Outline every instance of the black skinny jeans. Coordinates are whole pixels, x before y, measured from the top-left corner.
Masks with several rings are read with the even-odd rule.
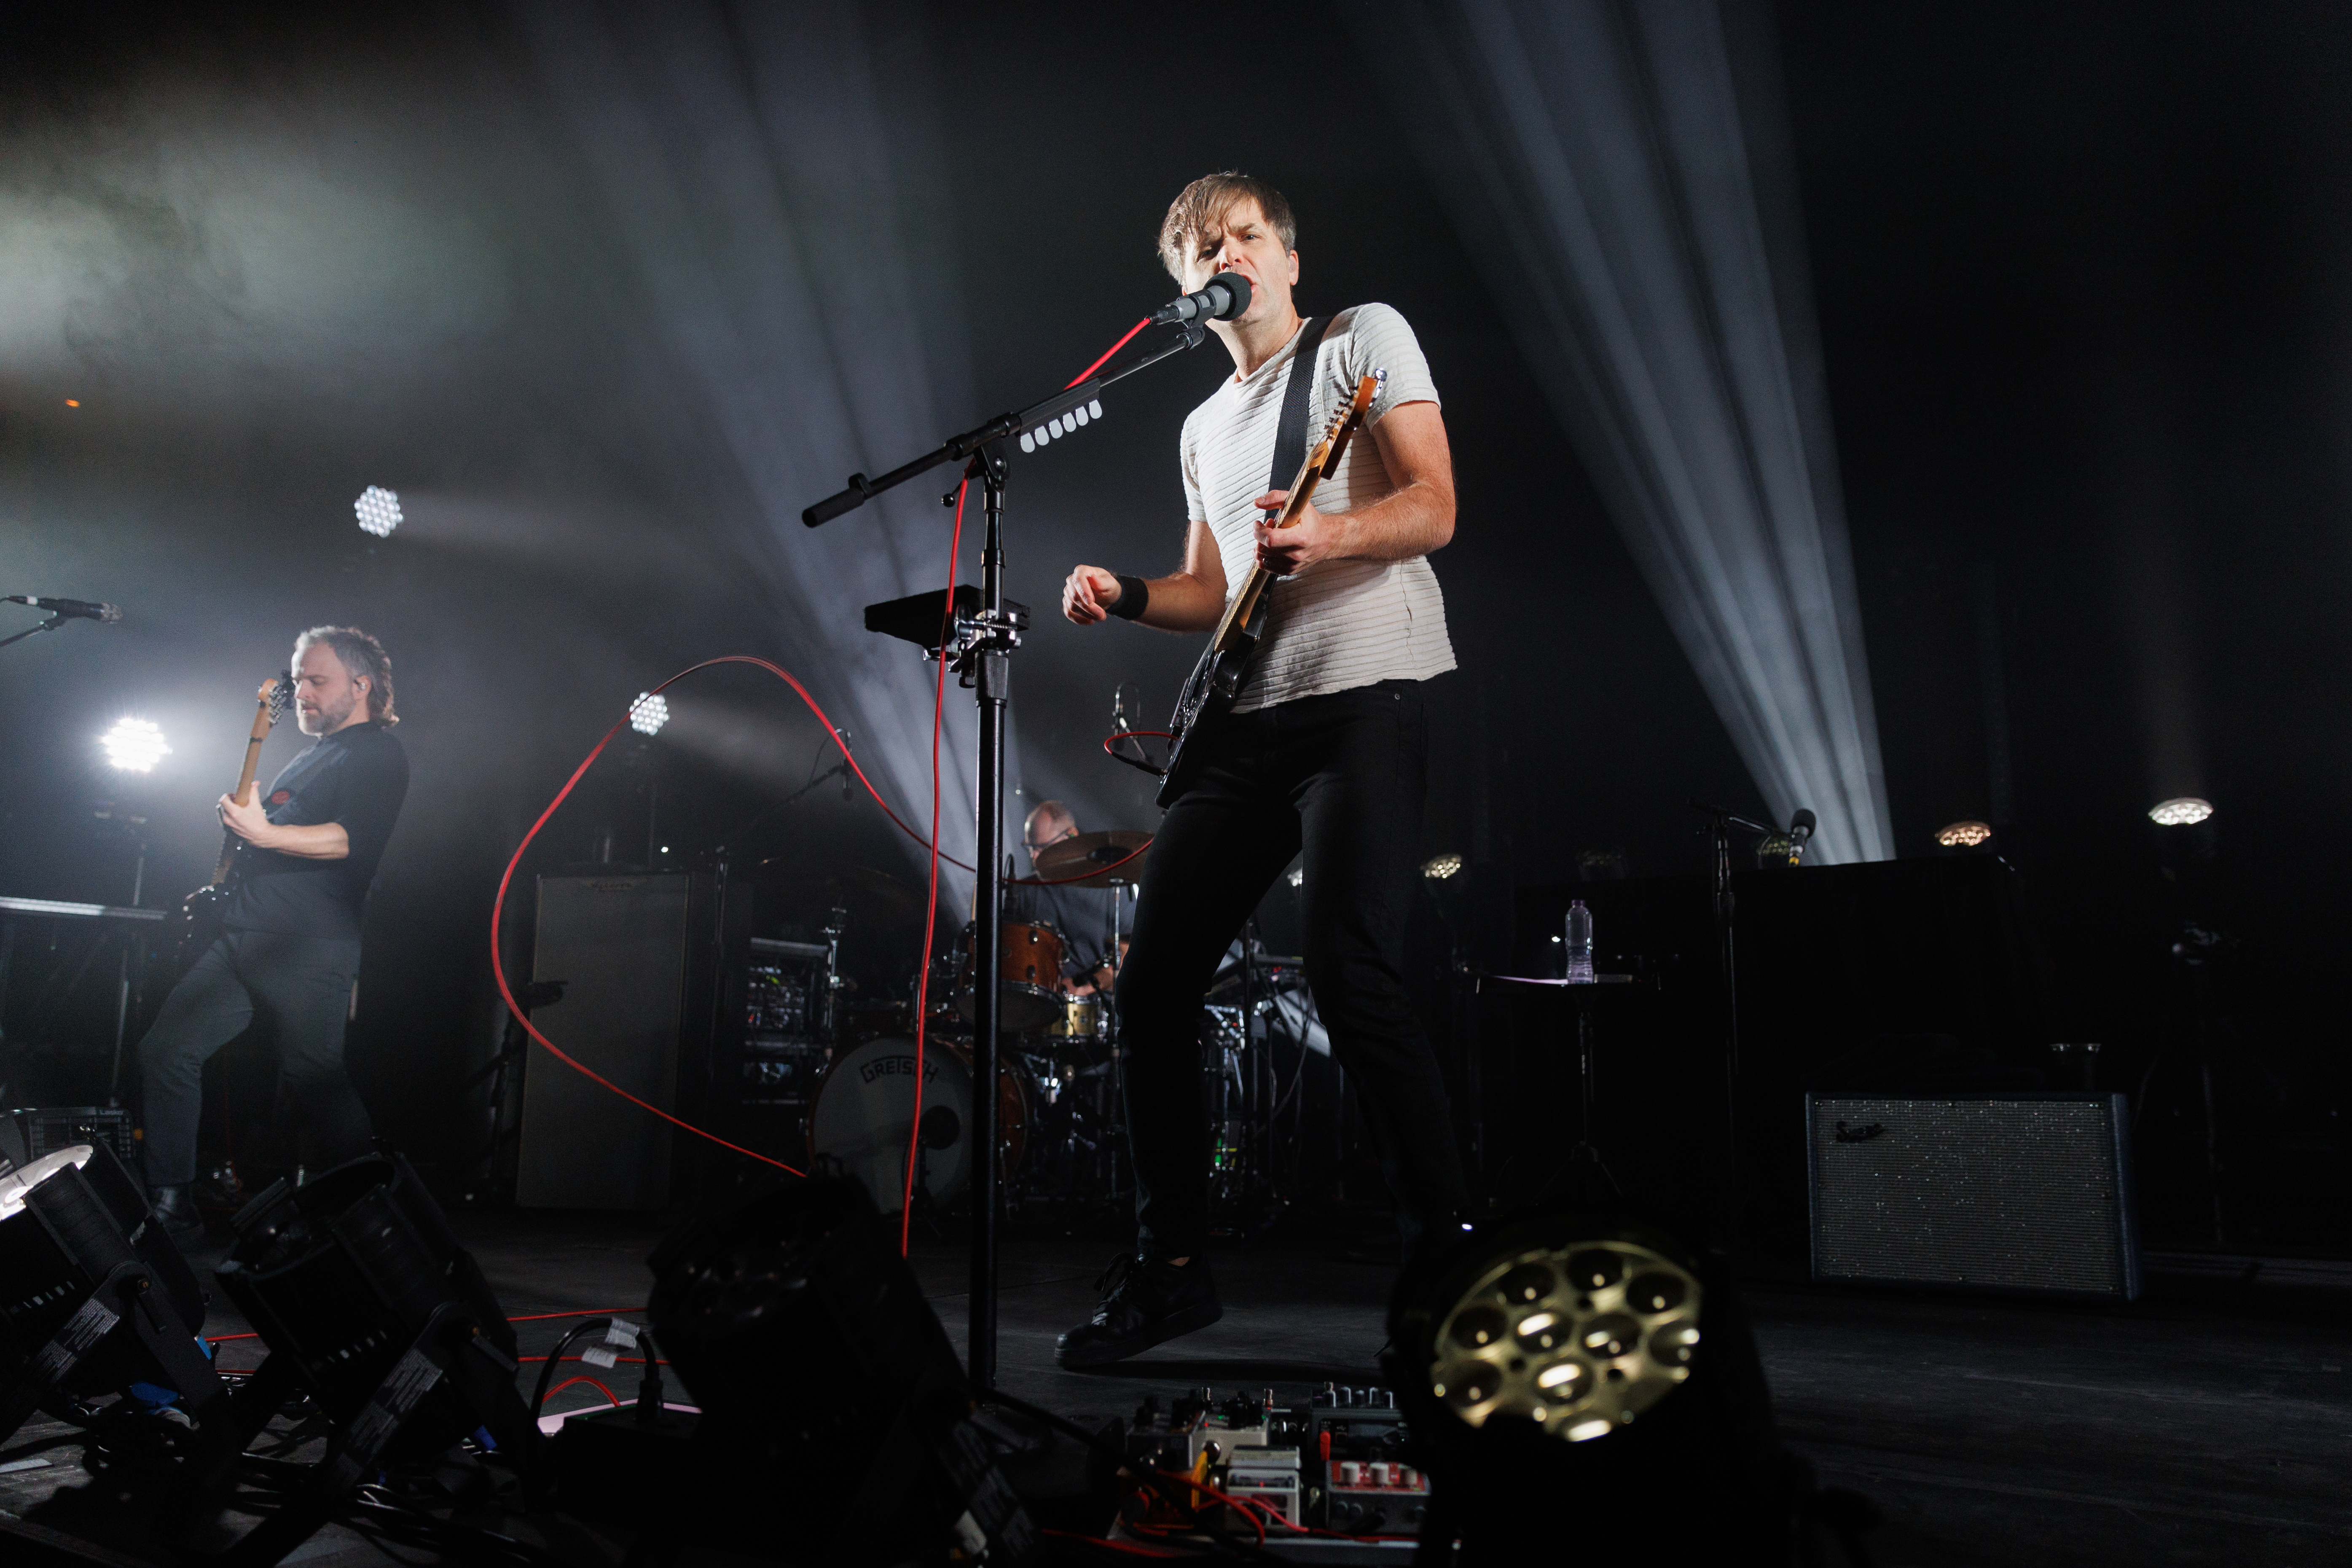
[[[1418,682],[1392,681],[1300,700],[1230,719],[1212,740],[1203,773],[1165,815],[1145,867],[1130,952],[1116,986],[1125,1048],[1125,1102],[1139,1180],[1139,1231],[1145,1247],[1164,1256],[1188,1257],[1206,1245],[1209,1133],[1202,1091],[1202,1000],[1219,961],[1274,879],[1303,849],[1306,969],[1318,1010],[1377,1142],[1408,1246],[1467,1200],[1441,1069],[1403,986],[1401,954],[1406,914],[1418,883],[1417,852],[1425,788],[1426,726]]]
[[[188,1184],[195,1175],[204,1063],[260,1016],[269,1026],[281,1062],[280,1079],[302,1116],[302,1129],[320,1166],[331,1166],[372,1152],[371,1121],[343,1067],[345,1026],[361,942],[232,930],[216,939],[171,993],[137,1050],[143,1079],[143,1168],[150,1187]]]

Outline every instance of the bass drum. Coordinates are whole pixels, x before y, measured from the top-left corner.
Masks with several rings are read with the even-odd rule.
[[[914,1105],[915,1043],[902,1037],[868,1040],[836,1057],[817,1089],[810,1118],[810,1159],[828,1158],[864,1184],[881,1213],[895,1214],[902,1208]],[[968,1049],[933,1037],[924,1047],[921,1104],[925,1132],[919,1163],[921,1183],[934,1205],[944,1205],[969,1185],[972,1156],[972,1068]],[[1032,1118],[1032,1099],[1024,1078],[1009,1061],[999,1063],[1000,1177],[1009,1177],[1024,1164]]]

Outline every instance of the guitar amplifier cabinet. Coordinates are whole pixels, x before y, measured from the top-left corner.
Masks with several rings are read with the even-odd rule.
[[[687,961],[688,877],[678,874],[575,875],[540,878],[532,979],[563,983],[562,999],[533,1009],[532,1019],[568,1055],[651,1105],[670,1112],[677,1107],[681,1026]],[[673,1136],[670,1125],[553,1059],[537,1051],[524,1077],[515,1189],[515,1203],[523,1207],[644,1210],[663,1208],[671,1197]]]
[[[2023,1093],[1922,1098],[1808,1094],[1805,1101],[1813,1279],[2129,1300],[2140,1293],[2140,1269],[2128,1152],[2129,1115],[2121,1094]]]

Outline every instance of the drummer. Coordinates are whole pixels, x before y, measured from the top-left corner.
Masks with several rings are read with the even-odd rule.
[[[1052,925],[1064,942],[1064,990],[1081,997],[1108,988],[1116,965],[1112,953],[1119,889],[1014,882],[1005,888],[1005,919]],[[1030,859],[1032,876],[1038,876],[1036,858],[1048,847],[1077,836],[1080,830],[1069,807],[1063,802],[1048,799],[1032,809],[1024,821],[1024,842]]]

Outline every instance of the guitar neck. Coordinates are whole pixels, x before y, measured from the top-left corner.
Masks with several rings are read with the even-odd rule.
[[[252,805],[261,751],[274,721],[270,703],[265,689],[232,798],[242,805]],[[238,839],[234,832],[225,830],[223,847],[210,885],[218,887],[226,883],[233,868]]]
[[[1246,626],[1260,596],[1278,579],[1261,563],[1254,563],[1239,592],[1229,604],[1213,637],[1212,647],[1223,648],[1231,647],[1238,628]],[[1294,525],[1320,484],[1327,455],[1319,449],[1307,455],[1293,481],[1281,511],[1268,526],[1280,530]]]

